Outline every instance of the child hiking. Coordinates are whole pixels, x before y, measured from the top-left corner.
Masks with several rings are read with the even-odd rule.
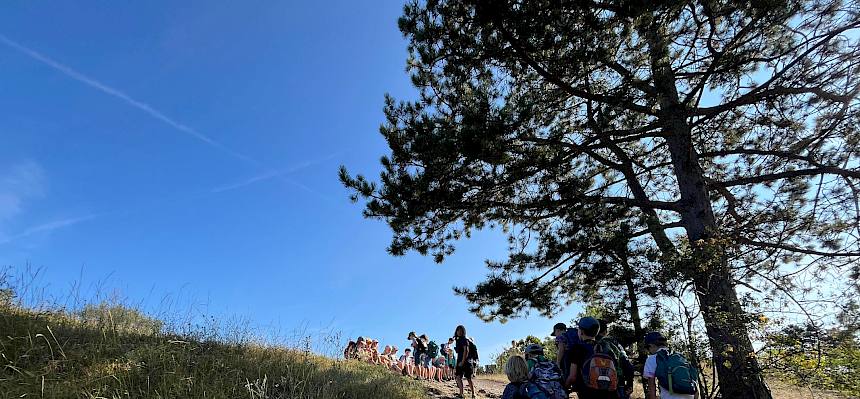
[[[645,399],[657,399],[656,391],[659,384],[660,399],[693,399],[698,398],[697,380],[698,376],[696,369],[681,355],[670,351],[668,347],[668,340],[658,332],[652,332],[645,335],[644,342],[650,354],[646,360],[642,376],[648,379],[648,386]]]
[[[570,356],[570,372],[567,378],[566,385],[576,391],[579,399],[619,399],[618,388],[619,384],[616,366],[616,360],[610,351],[605,350],[597,343],[596,338],[600,329],[599,321],[591,317],[584,317],[578,321],[578,332],[581,343],[574,346]]]
[[[465,377],[469,385],[471,393],[471,398],[475,398],[475,391],[472,379],[474,375],[474,366],[478,359],[476,346],[466,335],[466,328],[462,325],[458,325],[455,330],[454,334],[455,346],[455,351],[457,355],[457,361],[455,371],[457,385],[459,389],[459,398],[464,398],[464,389],[463,378]]]

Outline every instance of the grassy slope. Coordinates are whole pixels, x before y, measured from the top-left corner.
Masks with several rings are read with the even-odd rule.
[[[0,398],[36,397],[59,398],[376,398],[413,399],[426,397],[420,385],[376,367],[356,362],[341,362],[281,348],[189,341],[175,337],[118,331],[114,329],[89,327],[63,314],[35,314],[24,310],[0,308]]]

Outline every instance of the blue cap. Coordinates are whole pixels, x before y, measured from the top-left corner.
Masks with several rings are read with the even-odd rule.
[[[581,331],[585,334],[592,337],[596,336],[598,333],[600,328],[600,324],[598,320],[592,317],[582,317],[577,324]]]

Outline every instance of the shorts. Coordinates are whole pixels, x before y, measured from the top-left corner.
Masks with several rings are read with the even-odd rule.
[[[433,366],[438,368],[442,368],[446,366],[447,363],[445,359],[438,359],[437,357],[437,359],[433,361]]]
[[[472,361],[467,361],[462,365],[458,364],[455,368],[455,372],[456,376],[461,377],[465,377],[471,379],[474,375],[474,365]]]
[[[423,354],[416,354],[413,358],[415,367],[416,366],[420,366],[423,357],[427,355]]]
[[[420,362],[424,367],[429,368],[432,359],[426,354],[421,354]]]

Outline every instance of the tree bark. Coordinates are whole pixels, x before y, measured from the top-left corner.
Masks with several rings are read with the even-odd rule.
[[[695,285],[716,369],[722,397],[736,399],[772,399],[771,394],[763,378],[747,332],[744,312],[736,293],[731,273],[728,267],[725,245],[711,240],[720,237],[703,171],[700,165],[692,140],[692,130],[687,118],[687,113],[679,100],[674,74],[671,67],[665,36],[658,21],[652,21],[645,26],[643,34],[649,42],[652,77],[658,92],[658,102],[660,106],[658,117],[669,133],[666,138],[679,189],[682,208],[681,221],[686,231],[692,252],[691,261],[685,269],[689,272]]]

